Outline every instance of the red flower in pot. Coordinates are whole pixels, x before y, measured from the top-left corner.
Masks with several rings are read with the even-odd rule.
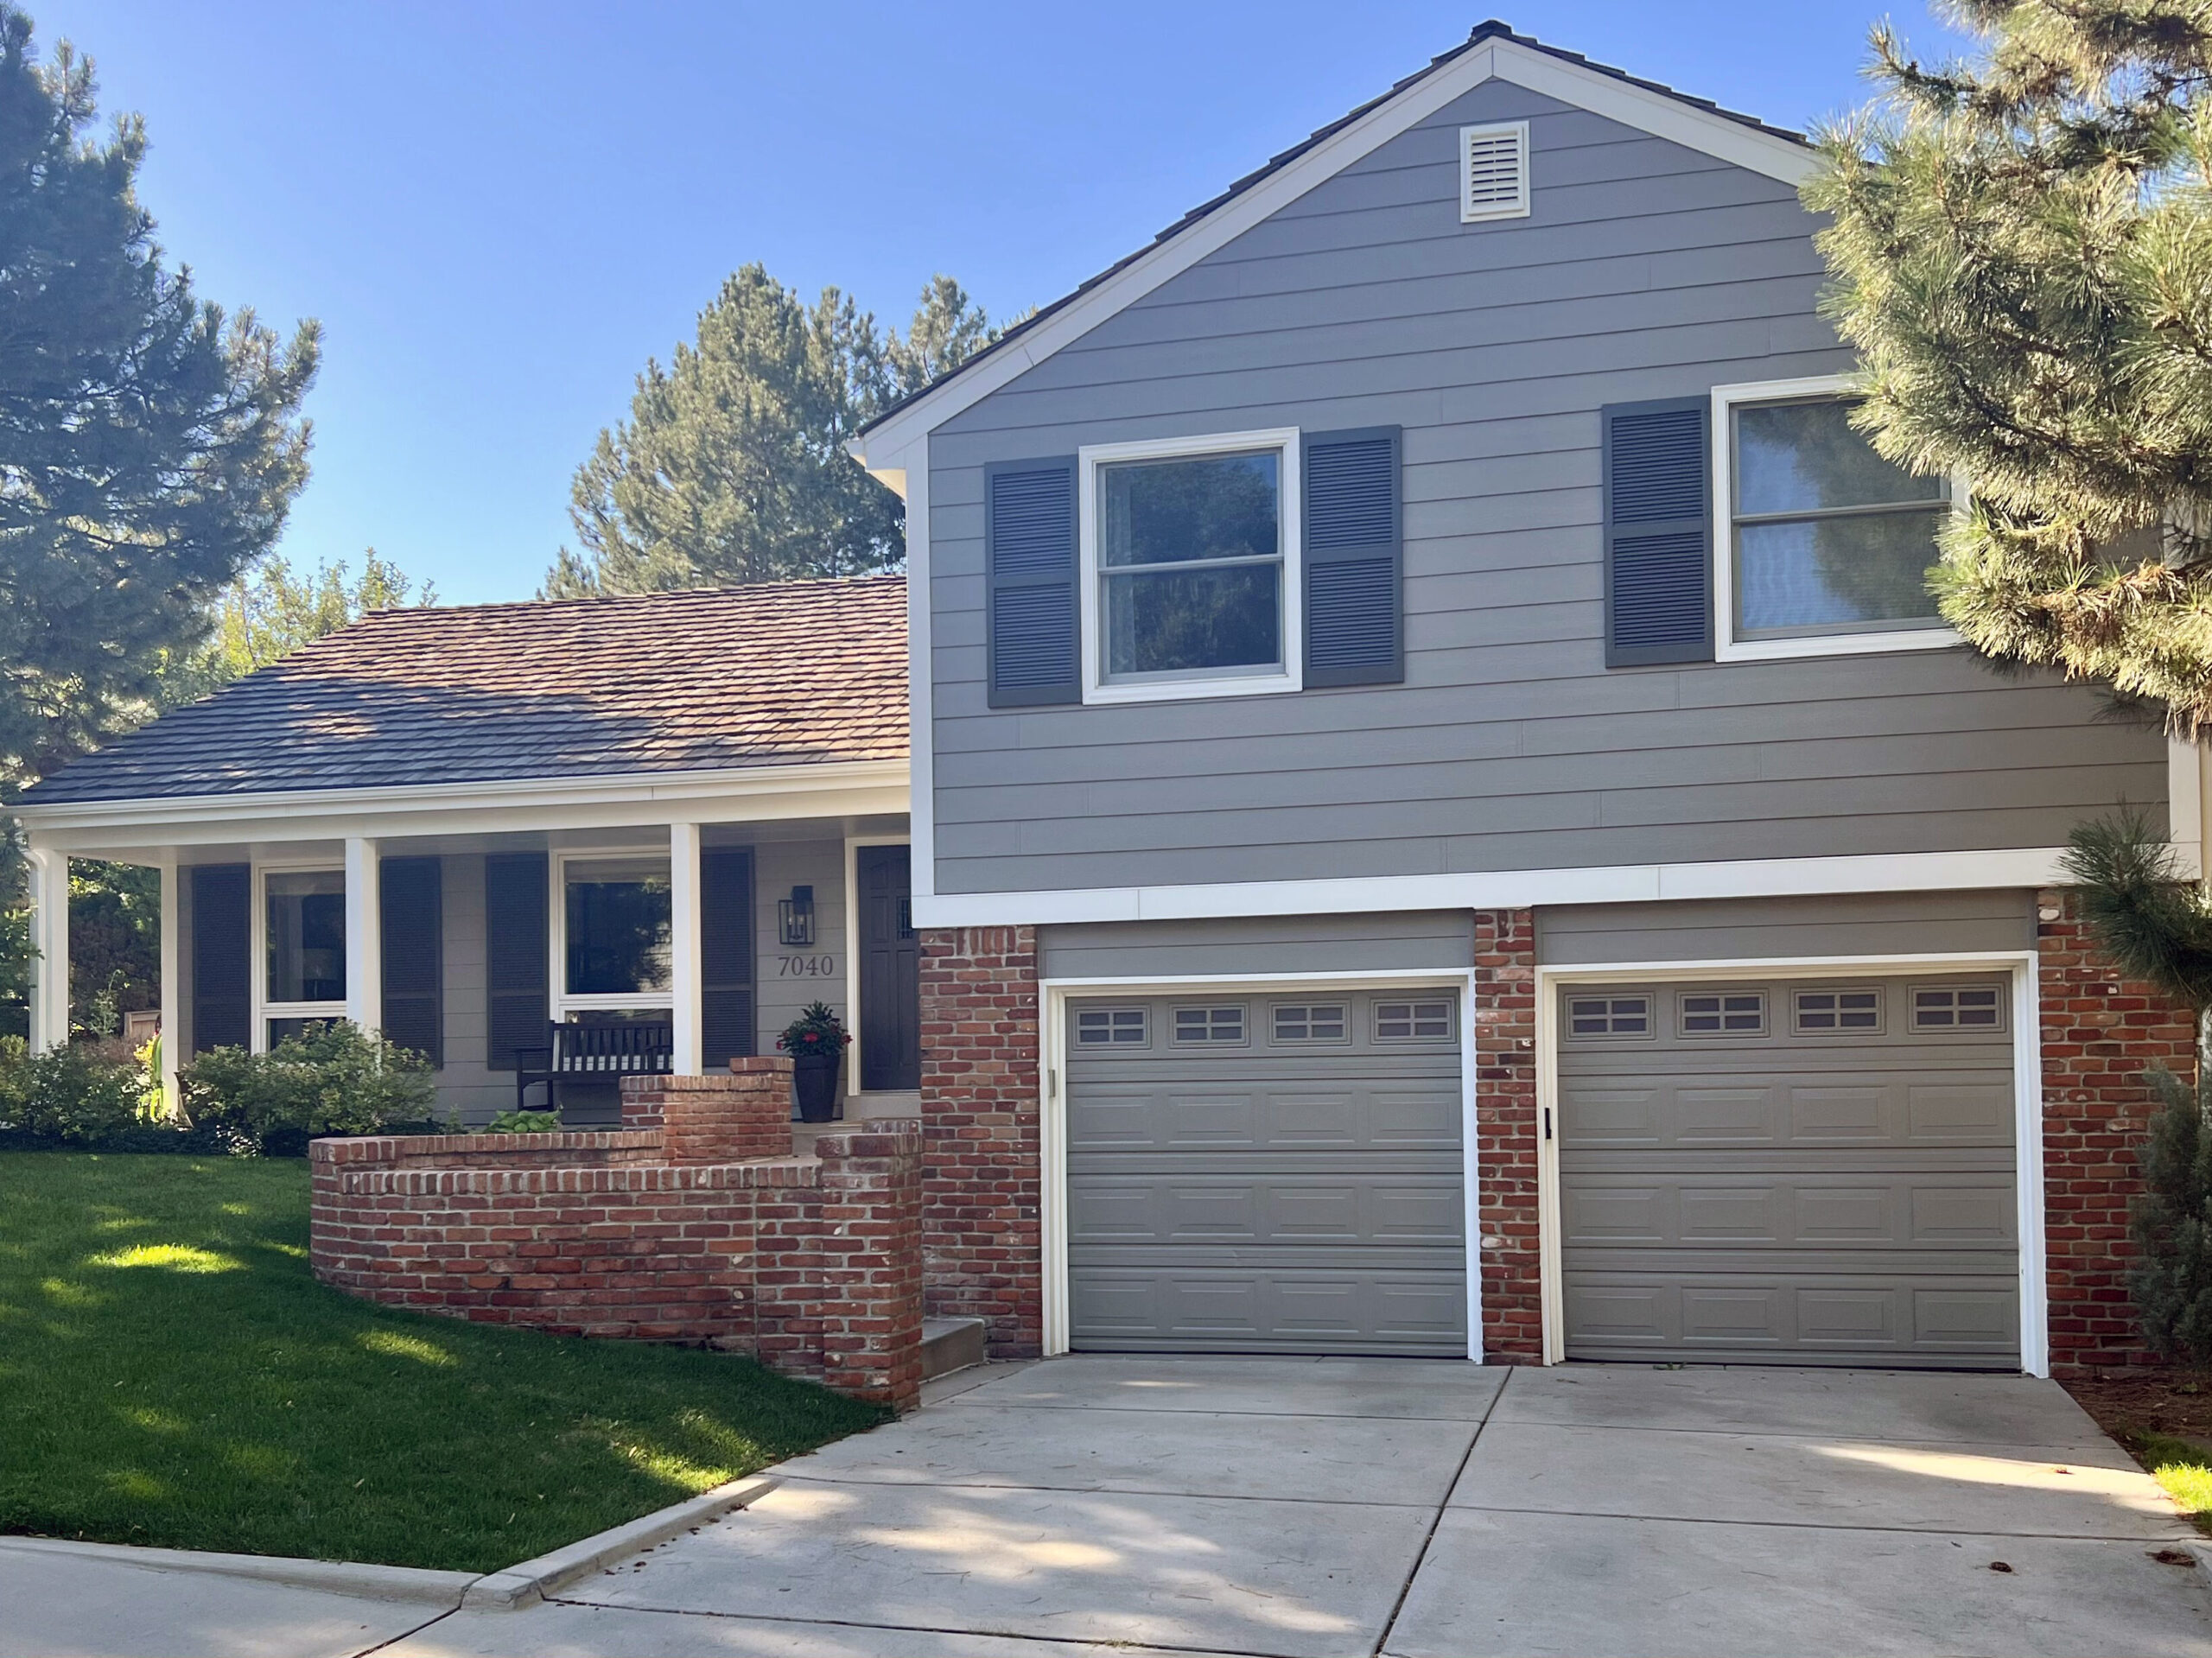
[[[834,1011],[819,1000],[805,1007],[777,1039],[777,1047],[792,1057],[794,1092],[802,1121],[825,1122],[832,1119],[835,1109],[837,1076],[842,1049],[851,1039]]]

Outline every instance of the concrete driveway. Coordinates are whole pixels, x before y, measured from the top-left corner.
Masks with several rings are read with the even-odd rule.
[[[2017,1377],[1829,1371],[1572,1367],[1536,1372],[1414,1361],[1079,1358],[950,1380],[917,1416],[785,1464],[784,1485],[750,1508],[563,1591],[559,1601],[516,1613],[450,1614],[384,1651],[396,1655],[731,1652],[770,1655],[1076,1655],[1094,1648],[1251,1654],[2212,1654],[2212,1592],[2181,1545],[2191,1534],[2153,1483],[2054,1385]]]

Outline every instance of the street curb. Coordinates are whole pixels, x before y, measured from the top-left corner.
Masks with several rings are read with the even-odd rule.
[[[414,1601],[457,1608],[478,1577],[467,1572],[289,1558],[188,1551],[23,1536],[0,1536],[0,1551],[68,1555],[158,1571],[192,1572],[245,1579],[372,1599]]]
[[[754,1476],[725,1483],[699,1496],[504,1570],[467,1582],[460,1601],[462,1610],[515,1611],[546,1598],[555,1589],[613,1561],[648,1548],[765,1496],[782,1483],[777,1477]]]

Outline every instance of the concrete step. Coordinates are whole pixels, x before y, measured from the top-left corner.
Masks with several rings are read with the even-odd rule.
[[[972,1318],[927,1318],[923,1320],[922,1375],[926,1381],[983,1363],[985,1356],[985,1326],[982,1319]]]

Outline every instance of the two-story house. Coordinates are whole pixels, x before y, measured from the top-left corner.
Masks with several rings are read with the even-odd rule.
[[[934,1150],[927,1245],[933,1311],[987,1318],[998,1350],[1291,1351],[2048,1369],[2130,1344],[2116,1265],[2145,1062],[2188,1057],[2181,1021],[2101,976],[2051,886],[2069,828],[2124,801],[2158,812],[2194,868],[2202,791],[2197,751],[2101,718],[2090,689],[1992,671],[1942,626],[1923,577],[1957,489],[1884,462],[1849,424],[1851,357],[1822,315],[1803,138],[1484,24],[1457,49],[1245,179],[864,432],[855,450],[908,504],[914,910],[923,933],[924,1107]]]
[[[2093,689],[1993,670],[1944,630],[1923,579],[1958,488],[1885,464],[1850,426],[1850,357],[1822,315],[1802,138],[1486,25],[1424,70],[1274,161],[868,429],[856,453],[907,502],[908,578],[378,615],[42,781],[26,797],[41,958],[33,1037],[66,1040],[68,858],[122,858],[162,868],[166,1060],[346,1017],[430,1055],[445,1103],[476,1121],[514,1102],[535,1049],[625,1043],[682,1075],[769,1049],[779,1025],[819,994],[859,1032],[846,1086],[860,1114],[922,1113],[928,1149],[923,1236],[930,1312],[985,1320],[993,1351],[1254,1351],[2047,1369],[2122,1356],[2136,1343],[2120,1274],[2145,1064],[2190,1063],[2189,1023],[2098,963],[2056,883],[2069,829],[2122,802],[2156,813],[2193,873],[2204,817],[2199,751],[2103,718]],[[564,1091],[573,1121],[613,1111],[612,1078]]]

